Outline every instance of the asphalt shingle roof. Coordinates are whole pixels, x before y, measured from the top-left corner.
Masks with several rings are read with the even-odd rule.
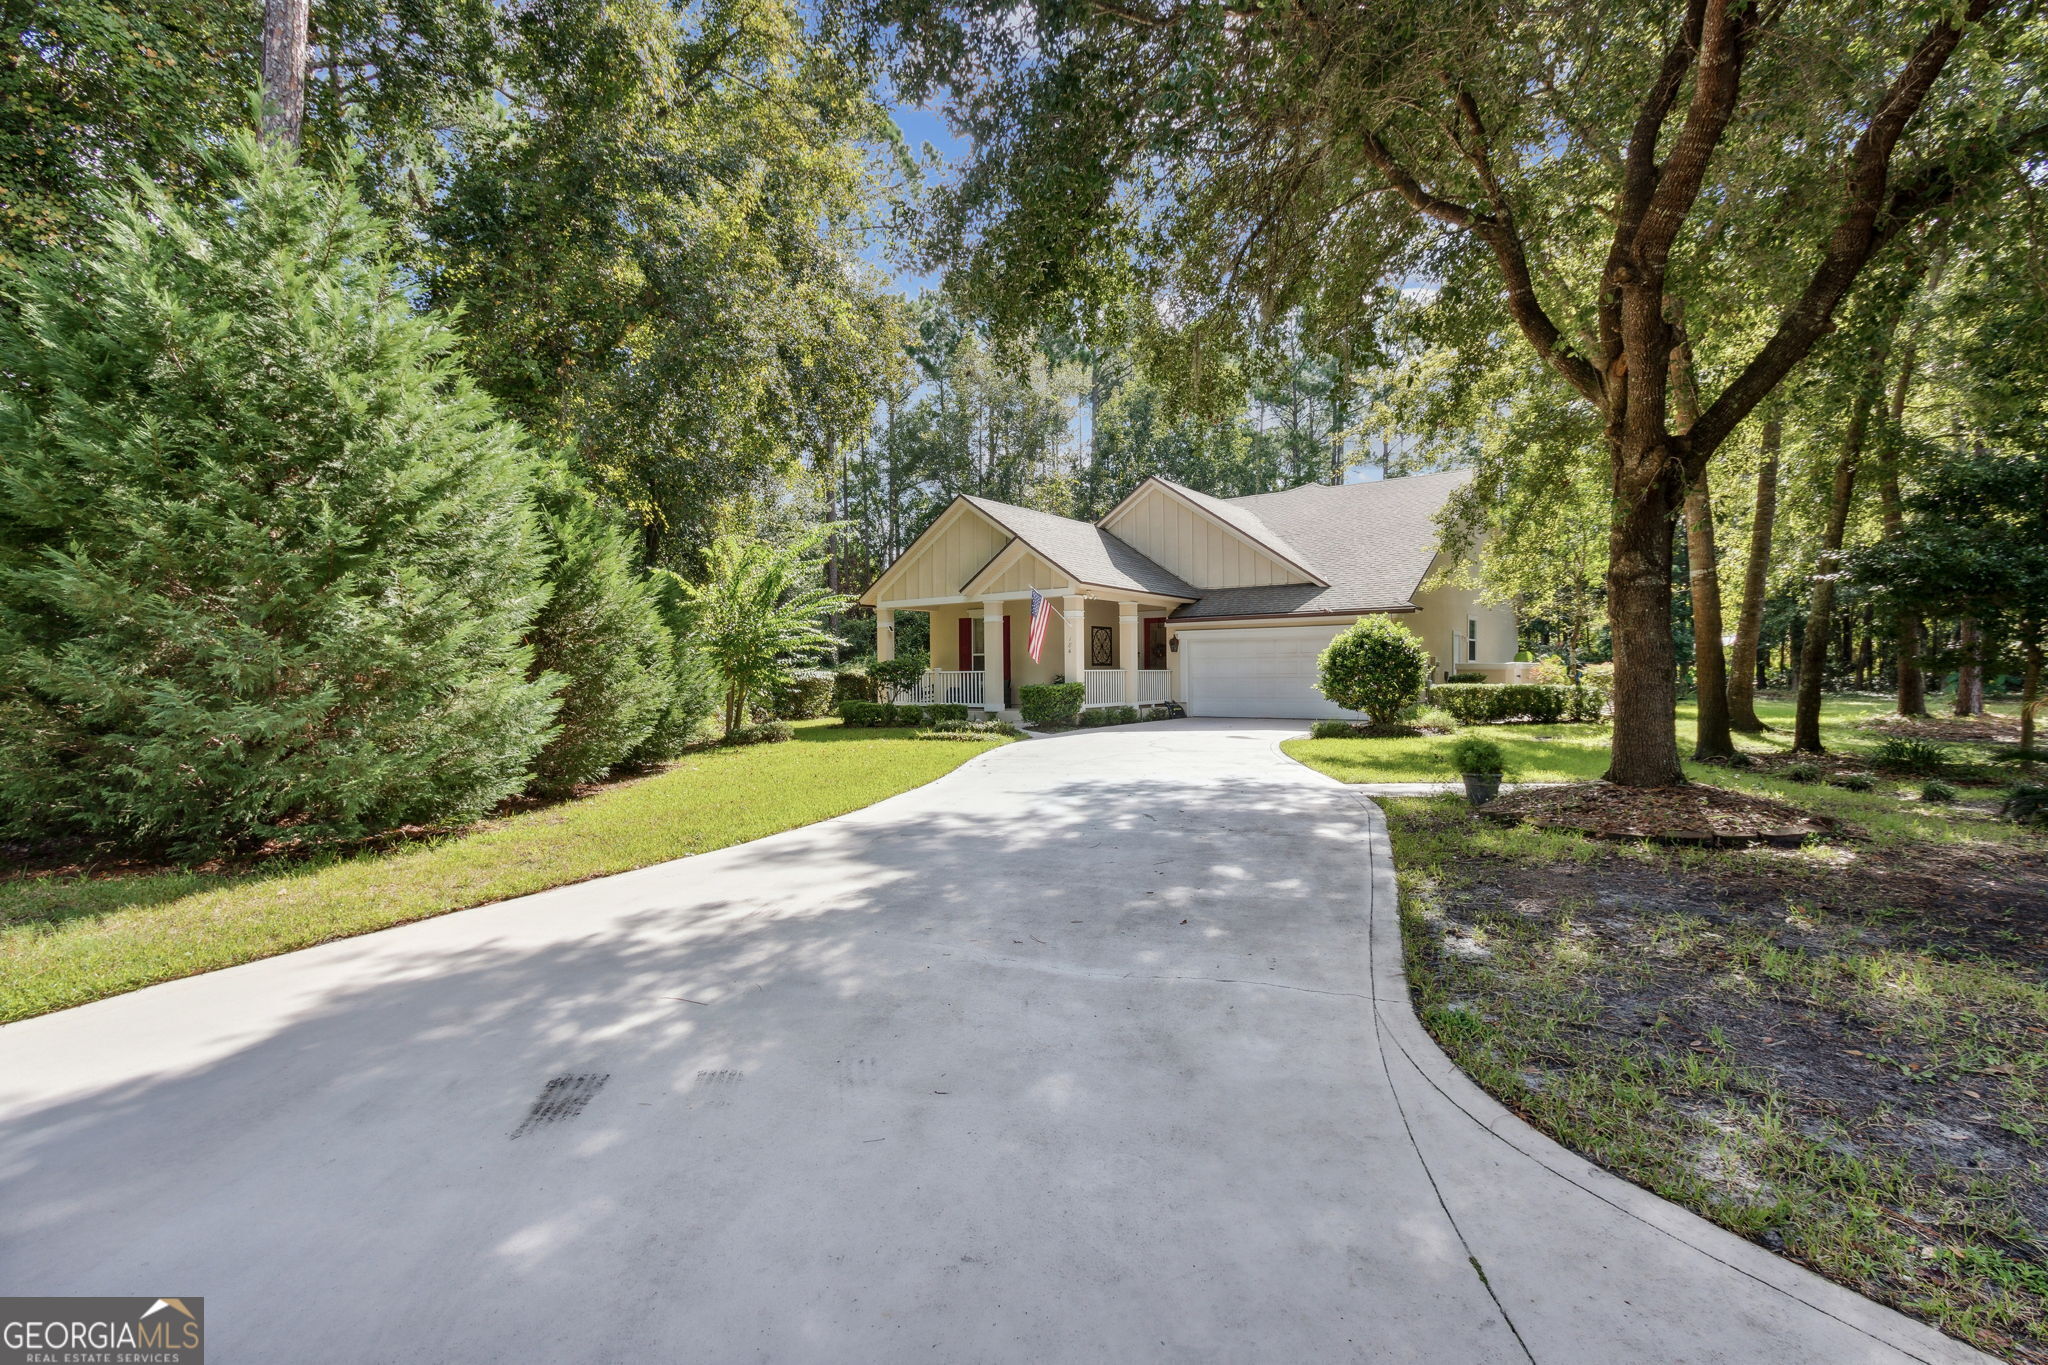
[[[1189,598],[1199,596],[1198,591],[1126,543],[1091,523],[968,495],[965,500],[1056,566],[1065,570],[1081,583]]]
[[[1306,485],[1285,491],[1217,501],[1281,535],[1303,563],[1329,582],[1328,588],[1309,584],[1210,590],[1173,613],[1177,619],[1272,614],[1390,610],[1409,606],[1435,558],[1439,534],[1436,517],[1452,494],[1470,480],[1470,471],[1456,471],[1339,485]]]

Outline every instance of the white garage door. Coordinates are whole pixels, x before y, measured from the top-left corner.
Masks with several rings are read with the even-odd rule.
[[[1328,701],[1316,688],[1319,654],[1348,623],[1329,626],[1234,628],[1179,631],[1184,706],[1192,716],[1280,718],[1360,718]]]

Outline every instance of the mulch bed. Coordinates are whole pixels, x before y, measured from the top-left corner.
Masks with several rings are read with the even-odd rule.
[[[1887,735],[1941,742],[2014,742],[2019,738],[2020,726],[2017,717],[1993,714],[1972,717],[1942,716],[1916,717],[1878,716],[1859,722],[1859,727]]]
[[[1501,797],[1483,807],[1480,813],[1490,819],[1548,829],[1567,830],[1605,839],[1643,839],[1664,843],[1735,848],[1758,843],[1796,847],[1811,836],[1833,834],[1840,828],[1835,821],[1771,799],[1700,784],[1661,788],[1623,788],[1603,781],[1524,790]]]

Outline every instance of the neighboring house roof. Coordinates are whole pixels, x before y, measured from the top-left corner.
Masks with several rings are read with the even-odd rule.
[[[1121,540],[1091,523],[965,494],[962,499],[1080,583],[1186,598],[1199,597],[1198,591]]]
[[[1338,485],[1309,484],[1281,492],[1217,501],[1250,517],[1283,537],[1328,583],[1216,589],[1174,612],[1175,618],[1393,610],[1409,607],[1436,557],[1439,534],[1436,517],[1451,495],[1471,479],[1470,471],[1458,471]]]

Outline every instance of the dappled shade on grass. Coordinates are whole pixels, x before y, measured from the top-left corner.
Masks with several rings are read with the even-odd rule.
[[[902,730],[843,730],[834,722],[806,722],[789,743],[693,752],[659,775],[611,785],[585,797],[495,820],[449,837],[386,851],[228,873],[167,870],[131,875],[18,877],[0,881],[0,1022],[23,1018],[152,984],[398,924],[727,846],[843,814],[941,776],[990,746],[915,743]]]

